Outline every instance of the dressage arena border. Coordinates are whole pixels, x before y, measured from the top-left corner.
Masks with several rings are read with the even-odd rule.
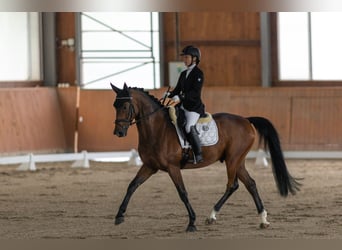
[[[34,171],[37,169],[35,163],[58,162],[65,162],[69,161],[73,162],[70,167],[79,168],[90,168],[89,160],[95,161],[112,162],[126,162],[131,165],[135,165],[137,166],[141,165],[141,161],[136,150],[132,149],[131,151],[102,152],[91,152],[83,151],[80,153],[71,153],[49,154],[45,154],[35,155],[32,153],[26,155],[14,156],[0,157],[0,166],[3,165],[20,164],[17,170],[25,170]]]
[[[70,153],[48,154],[40,154],[34,155],[32,152],[26,155],[10,156],[0,156],[0,166],[3,165],[20,164],[17,170],[24,171],[34,171],[37,169],[35,163],[52,162],[62,162],[69,161],[73,162],[70,167],[90,168],[89,160],[107,162],[126,162],[130,165],[140,166],[142,163],[136,150],[132,149],[131,151],[100,152],[91,152],[83,151],[79,153]],[[342,151],[285,151],[284,154],[285,159],[342,159]],[[257,151],[250,151],[247,155],[246,159],[251,159],[255,158],[255,165],[265,167],[269,165],[268,161],[270,157],[268,153],[261,149]]]

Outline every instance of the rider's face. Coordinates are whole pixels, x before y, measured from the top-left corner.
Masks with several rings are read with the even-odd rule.
[[[191,55],[183,55],[183,60],[184,64],[188,67],[192,65],[193,63],[193,59]]]

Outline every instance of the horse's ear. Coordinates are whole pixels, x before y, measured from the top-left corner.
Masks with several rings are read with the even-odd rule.
[[[110,84],[114,92],[116,92],[117,94],[122,90],[112,84],[111,82]]]
[[[126,83],[125,81],[124,86],[124,90],[127,90],[128,88],[127,84]]]

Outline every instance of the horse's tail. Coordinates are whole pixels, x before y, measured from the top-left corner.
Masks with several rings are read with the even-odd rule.
[[[247,119],[253,124],[257,131],[260,139],[260,144],[263,140],[265,150],[269,150],[271,156],[272,164],[272,168],[274,176],[280,195],[286,197],[289,191],[294,195],[299,189],[300,183],[294,178],[289,174],[282,151],[278,134],[275,128],[271,122],[267,119],[262,117],[248,117]]]

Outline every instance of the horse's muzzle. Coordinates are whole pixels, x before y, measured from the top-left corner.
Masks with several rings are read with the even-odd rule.
[[[113,134],[119,137],[125,137],[127,134],[127,130],[124,130],[115,128],[113,132]]]

